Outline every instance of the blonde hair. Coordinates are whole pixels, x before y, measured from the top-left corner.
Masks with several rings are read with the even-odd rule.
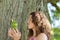
[[[32,17],[32,21],[36,27],[36,36],[37,36],[41,33],[45,33],[47,35],[48,39],[49,40],[50,40],[50,36],[51,26],[46,16],[41,12],[33,12],[29,14],[32,15],[31,19]],[[30,28],[29,33],[29,35],[32,36],[33,34],[33,32]],[[39,18],[35,15],[39,14]]]

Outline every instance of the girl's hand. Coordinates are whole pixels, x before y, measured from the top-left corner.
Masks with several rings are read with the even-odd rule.
[[[21,37],[21,33],[17,30],[19,29],[14,30],[16,29],[11,29],[11,27],[8,31],[8,36],[12,37],[14,40],[19,40]]]

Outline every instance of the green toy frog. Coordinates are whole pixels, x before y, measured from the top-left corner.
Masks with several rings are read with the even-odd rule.
[[[12,19],[11,22],[11,27],[15,29],[17,28],[18,24],[19,23],[15,22],[17,21]]]

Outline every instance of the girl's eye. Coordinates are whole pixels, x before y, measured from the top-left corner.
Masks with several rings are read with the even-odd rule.
[[[27,24],[28,26],[28,23]]]

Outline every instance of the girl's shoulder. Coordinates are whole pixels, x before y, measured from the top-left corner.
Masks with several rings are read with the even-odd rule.
[[[42,33],[37,36],[37,40],[47,40],[48,39],[46,34]]]
[[[28,40],[36,40],[36,38],[35,37],[32,37],[28,38]]]

